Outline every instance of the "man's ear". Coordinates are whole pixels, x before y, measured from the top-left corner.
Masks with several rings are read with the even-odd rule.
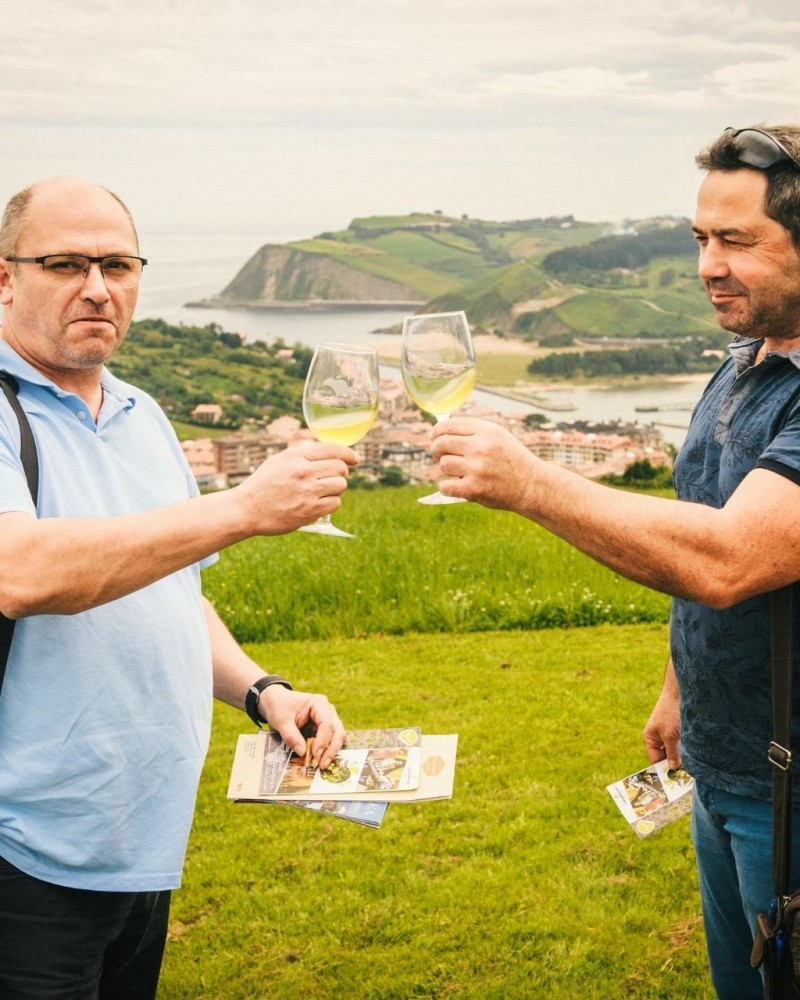
[[[7,305],[11,303],[13,299],[13,275],[11,269],[11,265],[0,257],[0,305]]]

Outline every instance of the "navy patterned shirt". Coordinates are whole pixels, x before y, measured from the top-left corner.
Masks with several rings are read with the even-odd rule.
[[[699,780],[718,789],[764,799],[772,798],[771,769],[765,755],[772,736],[769,596],[761,595],[720,611],[683,599],[673,599],[670,632],[671,652],[681,695],[682,754],[685,767]],[[712,377],[693,413],[686,439],[675,463],[674,479],[677,498],[721,509],[746,475],[755,468],[765,468],[800,484],[800,350],[786,354],[771,353],[756,366],[753,361],[763,341],[737,337],[729,347],[730,356]],[[794,670],[794,746],[800,745],[800,675]],[[757,520],[747,530],[760,531]],[[800,662],[796,648],[795,663]]]

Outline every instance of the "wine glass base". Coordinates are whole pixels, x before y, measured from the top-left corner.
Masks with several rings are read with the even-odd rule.
[[[440,505],[466,502],[465,498],[446,496],[438,491],[432,494],[417,498],[419,503],[427,505]]]
[[[299,527],[297,530],[303,532],[324,534],[332,537],[351,538],[355,537],[354,535],[338,528],[329,522],[318,521],[311,524]]]

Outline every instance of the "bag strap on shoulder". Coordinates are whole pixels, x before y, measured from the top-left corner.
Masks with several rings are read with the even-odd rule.
[[[779,911],[785,905],[791,874],[792,818],[792,687],[795,601],[794,586],[789,585],[771,593],[771,643],[773,722],[773,738],[768,750],[768,757],[773,769],[773,880]]]
[[[38,501],[39,470],[37,450],[34,437],[26,414],[17,397],[18,383],[9,373],[0,370],[0,387],[5,394],[19,422],[21,443],[20,448],[20,456],[28,485],[34,504]],[[13,637],[14,621],[0,614],[0,691],[1,691]]]

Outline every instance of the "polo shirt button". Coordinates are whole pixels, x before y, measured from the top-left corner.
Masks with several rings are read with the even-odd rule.
[[[87,417],[87,413],[84,411],[78,411],[76,415],[80,420],[85,420]]]

